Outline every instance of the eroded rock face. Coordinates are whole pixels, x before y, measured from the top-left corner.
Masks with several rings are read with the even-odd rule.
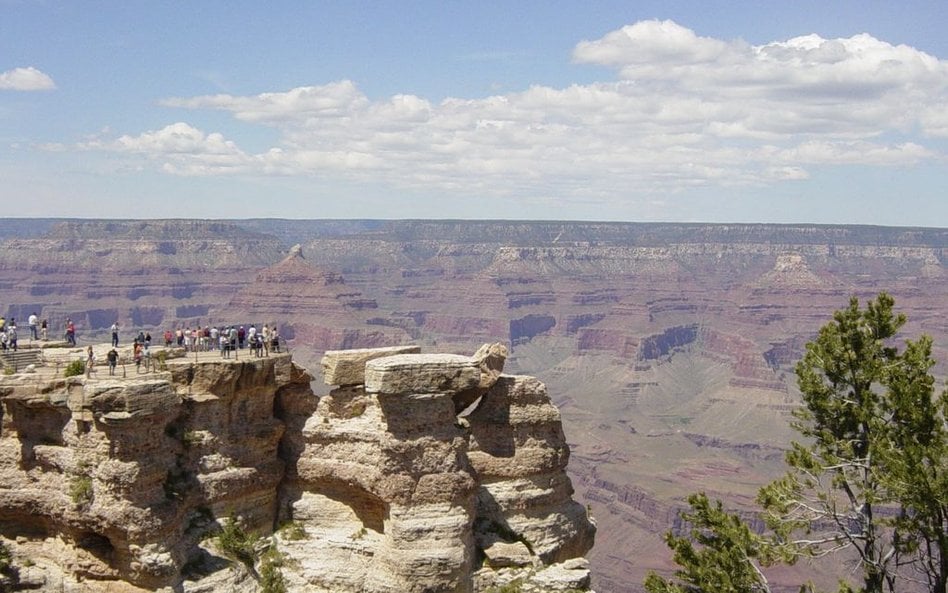
[[[164,371],[126,376],[61,377],[52,367],[40,367],[37,373],[0,378],[0,535],[13,552],[14,563],[30,560],[21,572],[23,585],[46,590],[82,587],[82,591],[175,591],[256,590],[255,574],[233,565],[215,532],[232,519],[261,537],[256,546],[257,571],[266,545],[283,555],[281,572],[289,591],[396,593],[473,592],[519,580],[539,591],[588,587],[589,571],[583,555],[591,548],[595,529],[581,506],[571,499],[572,488],[564,470],[569,454],[557,413],[540,381],[501,374],[505,352],[496,344],[474,357],[418,353],[418,347],[328,354],[326,358],[349,361],[326,375],[346,383],[320,398],[313,394],[310,375],[285,354],[259,358],[222,359],[212,353],[168,359]],[[479,388],[479,404],[461,420],[456,415],[456,396]]]

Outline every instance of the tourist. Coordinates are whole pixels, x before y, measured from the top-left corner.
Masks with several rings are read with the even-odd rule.
[[[170,348],[173,343],[173,337],[174,337],[173,333],[170,329],[166,329],[164,333],[165,348]]]
[[[212,349],[219,349],[220,347],[219,339],[220,335],[219,329],[215,326],[211,327],[209,333],[210,345]]]
[[[114,376],[118,358],[118,353],[113,347],[107,354],[107,360],[109,368],[109,375]]]
[[[280,343],[279,334],[275,323],[271,331],[271,348],[274,352],[279,353],[280,351]]]
[[[243,326],[240,326],[237,332],[238,343],[240,349],[243,349],[244,347],[246,336],[246,332]]]
[[[17,351],[17,328],[15,324],[15,321],[12,317],[7,327],[6,333],[8,340],[8,348],[13,351]]]
[[[48,341],[48,320],[44,318],[41,323],[41,335],[43,341]]]
[[[90,378],[92,373],[95,360],[95,356],[93,348],[90,344],[87,348],[87,354],[85,366],[85,374],[86,378]]]
[[[67,343],[72,346],[76,346],[75,325],[71,318],[67,318],[65,328],[65,336]]]
[[[31,335],[30,340],[38,340],[38,317],[34,311],[28,318],[28,323],[30,330]]]
[[[221,353],[221,357],[225,358],[229,358],[228,339],[224,332],[221,332],[219,338],[219,346]]]
[[[114,348],[118,347],[118,324],[116,320],[111,326],[110,331],[111,329],[112,347]]]
[[[140,372],[140,367],[142,360],[142,344],[136,340],[133,347],[133,359],[135,363],[137,372]]]

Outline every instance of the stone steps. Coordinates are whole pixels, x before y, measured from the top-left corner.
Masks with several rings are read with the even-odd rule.
[[[0,351],[0,367],[7,369],[11,369],[15,372],[22,369],[31,364],[38,366],[43,366],[43,357],[42,350],[35,348],[23,348],[16,351],[9,350],[5,351]]]

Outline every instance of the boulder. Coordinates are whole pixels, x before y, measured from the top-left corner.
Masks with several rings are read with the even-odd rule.
[[[364,383],[365,365],[369,360],[401,354],[416,354],[421,352],[419,345],[406,345],[389,347],[345,350],[331,350],[324,353],[321,362],[325,384],[337,386],[355,385]]]
[[[374,360],[367,363],[365,369],[365,388],[367,392],[372,393],[395,395],[402,394],[453,393],[470,389],[480,382],[480,372],[477,361],[469,357],[451,354],[403,354]]]
[[[506,345],[501,343],[483,344],[472,357],[477,363],[480,370],[480,380],[477,386],[465,391],[459,392],[454,395],[455,413],[460,413],[467,408],[491,388],[503,372],[505,362],[508,352]]]

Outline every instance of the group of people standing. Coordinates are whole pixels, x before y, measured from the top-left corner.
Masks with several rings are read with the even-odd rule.
[[[250,324],[248,329],[242,326],[210,326],[190,328],[179,328],[173,331],[169,329],[164,332],[165,347],[170,347],[176,344],[190,352],[220,351],[222,357],[229,358],[231,352],[240,349],[249,348],[254,355],[265,356],[271,351],[280,352],[281,340],[276,326],[271,327],[266,323],[259,332],[254,324]]]
[[[18,330],[15,318],[11,317],[9,321],[4,317],[0,315],[0,349],[17,351],[18,342]],[[43,341],[47,340],[48,326],[48,321],[44,319],[40,322],[35,312],[28,317],[28,326],[30,333],[30,340],[39,340],[41,335]]]

